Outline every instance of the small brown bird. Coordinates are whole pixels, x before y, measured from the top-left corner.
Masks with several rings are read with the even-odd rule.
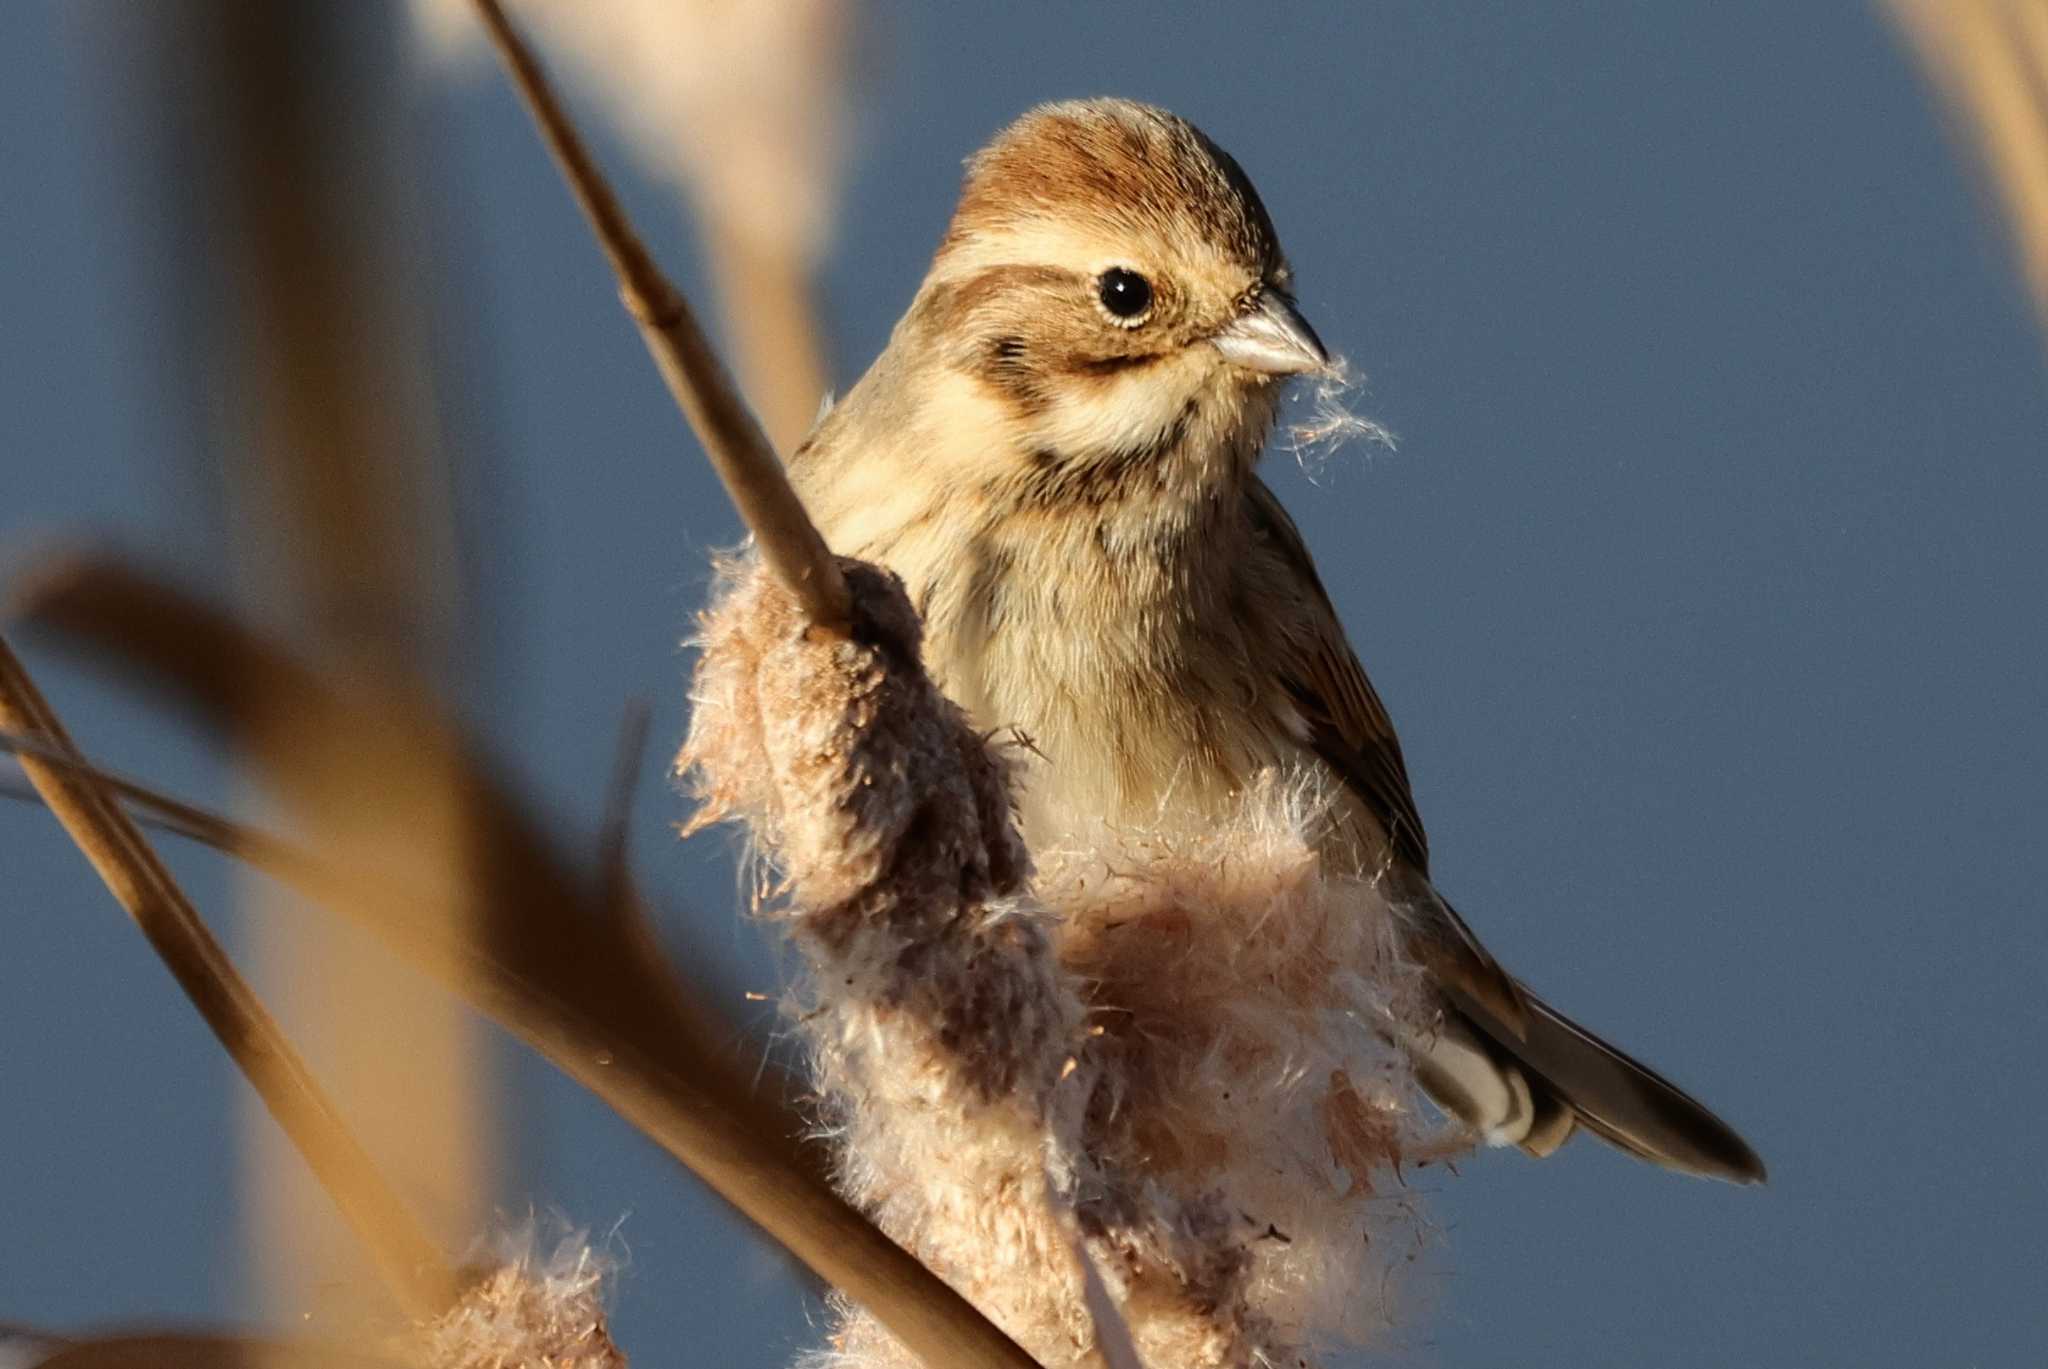
[[[1318,851],[1350,872],[1381,874],[1441,1003],[1441,1021],[1412,1045],[1420,1080],[1442,1107],[1493,1140],[1547,1156],[1580,1125],[1629,1152],[1677,1170],[1747,1183],[1764,1178],[1763,1162],[1728,1126],[1671,1084],[1550,1009],[1497,964],[1431,882],[1427,843],[1389,716],[1354,655],[1294,524],[1255,472],[1286,377],[1326,369],[1326,350],[1293,304],[1291,274],[1264,206],[1235,161],[1185,120],[1133,102],[1098,100],[1047,105],[1026,114],[970,162],[960,203],[921,287],[880,358],[793,455],[792,475],[830,545],[897,571],[926,622],[926,661],[944,689],[986,728],[1017,727],[1039,752],[1023,783],[1026,833],[1058,832],[1079,815],[1142,826],[1212,823],[1261,772],[1320,767],[1342,796],[1339,818]]]

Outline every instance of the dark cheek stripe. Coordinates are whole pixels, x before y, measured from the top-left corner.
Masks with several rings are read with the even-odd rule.
[[[1153,364],[1161,359],[1161,353],[1143,353],[1117,356],[1078,359],[1069,368],[1077,373],[1094,376],[1109,376]]]
[[[1098,508],[1148,489],[1130,478],[1135,472],[1171,458],[1184,443],[1199,409],[1198,399],[1190,398],[1167,428],[1151,440],[1134,446],[1078,455],[1049,448],[1033,449],[1027,468],[1017,478],[1015,489],[1024,505],[1044,510],[1076,503]]]

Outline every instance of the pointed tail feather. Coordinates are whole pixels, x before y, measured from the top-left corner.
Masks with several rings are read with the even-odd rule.
[[[1427,1089],[1452,1112],[1489,1131],[1491,1138],[1510,1141],[1537,1155],[1548,1155],[1570,1135],[1573,1120],[1618,1148],[1668,1169],[1743,1184],[1763,1183],[1767,1172],[1761,1158],[1735,1131],[1696,1100],[1653,1071],[1569,1020],[1522,987],[1528,1010],[1526,1033],[1518,1036],[1493,1024],[1485,1007],[1450,987],[1445,991],[1454,1009],[1440,1043],[1432,1043],[1418,1071]],[[1471,1105],[1483,1096],[1506,1097],[1512,1103],[1504,1114],[1474,1118]],[[1489,1086],[1482,1078],[1482,1062],[1500,1071],[1500,1078]]]

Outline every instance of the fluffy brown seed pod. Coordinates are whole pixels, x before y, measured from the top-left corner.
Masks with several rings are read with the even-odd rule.
[[[1307,1365],[1312,1344],[1362,1339],[1391,1318],[1389,1271],[1413,1258],[1418,1230],[1405,1189],[1384,1182],[1418,1142],[1407,1064],[1388,1039],[1413,1022],[1416,976],[1396,952],[1392,914],[1371,881],[1326,877],[1312,851],[1321,797],[1276,774],[1244,794],[1235,820],[1213,831],[1075,831],[1030,859],[1011,825],[1011,771],[1002,746],[976,732],[922,670],[916,614],[886,571],[844,561],[858,619],[850,638],[811,631],[785,590],[750,562],[735,563],[703,624],[692,728],[678,764],[704,805],[695,823],[742,819],[782,885],[765,914],[802,950],[809,972],[797,1003],[846,1194],[1048,1365],[1083,1362],[1126,1331],[1144,1363],[1175,1366]],[[821,1366],[911,1364],[873,1322],[849,1309]],[[1105,1333],[1086,1306],[1083,1250],[1111,1294],[1123,1324]]]

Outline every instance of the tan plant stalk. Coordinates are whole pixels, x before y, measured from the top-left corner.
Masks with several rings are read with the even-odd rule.
[[[269,873],[292,885],[326,885],[339,877],[305,848],[254,825],[229,819],[221,814],[178,799],[135,780],[110,771],[69,750],[56,746],[41,737],[0,729],[0,749],[18,757],[28,757],[93,786],[129,806],[131,820],[231,856],[258,871]],[[23,793],[8,792],[8,796],[43,805],[43,794],[31,785]]]
[[[181,1333],[146,1333],[99,1337],[75,1342],[40,1363],[35,1369],[420,1369],[416,1361],[379,1356],[357,1349],[228,1336]]]
[[[872,1312],[930,1366],[972,1365],[1027,1369],[1035,1363],[960,1297],[832,1192],[815,1157],[794,1139],[800,1120],[756,1098],[744,1069],[714,1040],[684,995],[635,905],[602,903],[598,883],[573,871],[441,712],[416,690],[372,680],[329,681],[220,614],[110,563],[79,561],[50,568],[19,597],[27,616],[175,695],[238,745],[303,827],[320,861],[275,870],[309,897],[337,908],[527,1041],[686,1165],[806,1264]],[[481,886],[451,885],[434,863],[407,864],[380,846],[364,860],[362,814],[381,809],[380,825],[405,825],[419,796],[378,783],[379,756],[434,752],[458,773],[472,813]],[[317,754],[296,743],[304,734],[326,737],[330,746]]]
[[[542,49],[556,55],[621,132],[643,166],[681,192],[700,234],[736,372],[778,451],[789,453],[814,424],[828,380],[815,270],[831,237],[847,131],[848,51],[867,9],[857,0],[787,0],[751,5],[719,0],[525,0],[513,7]],[[469,0],[411,0],[425,46],[442,59],[459,60],[484,44]]]
[[[390,1291],[413,1317],[435,1316],[452,1300],[457,1280],[450,1263],[383,1178],[327,1096],[135,826],[104,791],[78,771],[24,752],[23,770],[123,907],[127,910],[370,1252]],[[11,649],[0,640],[0,724],[75,756],[69,737]]]
[[[829,631],[843,631],[850,622],[850,599],[840,571],[794,493],[764,432],[705,336],[686,300],[654,263],[564,111],[536,57],[512,27],[497,0],[475,0],[477,8],[509,72],[620,281],[622,302],[637,324],[658,369],[760,547],[763,558],[799,598],[813,624]]]
[[[792,1135],[793,1121],[759,1105],[703,1036],[627,893],[611,887],[595,895],[563,865],[418,688],[375,660],[358,660],[335,689],[266,644],[138,579],[84,573],[45,587],[49,617],[159,668],[248,752],[311,831],[320,860],[281,863],[304,891],[339,904],[528,1037],[869,1309],[931,1364],[1031,1365],[1029,1358],[831,1192]],[[651,266],[590,167],[534,67],[492,4],[480,5],[627,283],[625,294],[660,368],[694,423],[771,561],[784,571],[816,627],[846,625],[845,586],[681,297]],[[392,832],[442,828],[420,805],[441,803],[432,786],[378,785],[423,764],[453,773],[473,860],[454,869],[428,852],[392,848]]]
[[[1270,821],[1254,813],[1212,855],[1166,853],[1157,887],[1082,896],[1063,912],[1083,929],[1061,964],[1057,921],[1023,889],[1029,862],[1011,825],[1006,764],[922,675],[916,618],[889,577],[856,562],[839,562],[843,600],[820,606],[824,549],[751,421],[721,455],[696,385],[737,401],[721,368],[691,368],[710,354],[672,287],[657,274],[496,3],[477,4],[613,263],[644,336],[762,544],[761,573],[741,580],[709,619],[686,766],[698,775],[711,815],[741,816],[789,883],[791,934],[812,962],[818,1003],[805,1018],[836,1106],[842,1186],[948,1280],[1050,1362],[1152,1361],[1205,1368],[1306,1360],[1306,1338],[1352,1327],[1371,1175],[1407,1154],[1402,1065],[1352,1038],[1372,1020],[1395,1022],[1403,972],[1390,958],[1392,918],[1374,891],[1320,878],[1302,835],[1310,814]],[[857,1315],[844,1321],[831,1363],[877,1369],[931,1358],[894,1328]],[[1084,1034],[1082,984],[1112,984],[1139,1006],[1101,1005],[1137,1026],[1135,1039]],[[1180,973],[1164,979],[1143,963],[1150,936],[1113,934],[1131,921],[1157,925],[1194,965],[1223,963],[1221,974]],[[1273,921],[1280,958],[1255,956],[1234,976],[1229,945]],[[1190,1112],[1188,1090],[1219,1092],[1226,1122]],[[1295,1234],[1252,1222],[1252,1209],[1284,1216]],[[1101,883],[1083,859],[1067,896]],[[1232,856],[1255,854],[1250,877],[1230,873]],[[1360,1058],[1379,1073],[1355,1078],[1344,1066]],[[1296,1259],[1260,1248],[1302,1241]],[[1195,1015],[1169,997],[1180,979]],[[1332,1170],[1348,1174],[1349,1190],[1327,1188]]]
[[[30,734],[0,730],[0,749],[12,756],[30,756],[86,781],[127,804],[136,825],[159,830],[211,848],[261,869],[269,864],[272,848],[288,863],[295,857],[312,858],[289,842],[244,822],[236,822],[131,779]],[[44,795],[33,784],[3,789],[7,797],[41,805]]]
[[[403,1330],[381,1336],[376,1358],[364,1347],[179,1335],[124,1336],[69,1343],[61,1338],[42,1337],[45,1354],[64,1349],[63,1362],[82,1366],[164,1363],[279,1369],[285,1366],[386,1366],[401,1363],[421,1369],[500,1369],[513,1364],[545,1364],[554,1369],[624,1369],[627,1360],[610,1338],[601,1293],[611,1266],[575,1237],[565,1240],[553,1259],[536,1259],[529,1239],[500,1242],[500,1258],[455,1273],[442,1267],[439,1296],[401,1299],[412,1320]],[[305,892],[332,889],[345,882],[340,874],[303,848],[245,824],[233,822],[93,767],[62,738],[0,730],[0,747],[68,783],[62,792],[95,792],[109,807],[115,794],[154,816],[177,834],[208,844]],[[40,706],[39,696],[0,667],[0,704],[18,698]],[[278,1031],[263,1018],[247,1034],[222,1038],[234,1055],[237,1041]],[[336,1188],[333,1197],[350,1217],[349,1202],[361,1200],[344,1188]],[[371,1170],[362,1181],[374,1185],[379,1177]]]
[[[625,1361],[605,1334],[593,1299],[567,1296],[523,1267],[507,1264],[476,1283],[451,1313],[381,1349],[306,1340],[173,1331],[138,1332],[49,1341],[34,1369],[625,1369]]]
[[[1893,18],[1907,35],[1977,155],[2002,206],[2019,263],[2043,325],[2048,327],[2048,5],[2038,0],[1884,0]]]
[[[392,81],[336,58],[335,45],[392,20],[374,10],[315,4],[256,5],[207,0],[163,9],[156,60],[200,68],[186,150],[218,169],[208,207],[214,289],[191,292],[188,307],[210,311],[221,326],[204,329],[227,429],[212,447],[237,588],[248,602],[330,660],[381,672],[445,670],[462,613],[449,469],[437,439],[421,262],[431,257],[430,216],[408,212],[418,191]],[[414,981],[380,948],[330,919],[294,916],[289,897],[264,880],[241,887],[250,970],[392,1181],[445,1244],[461,1249],[491,1217],[500,1130],[484,1026],[452,999]],[[373,1310],[360,1248],[262,1118],[249,1113],[242,1155],[250,1281],[276,1324],[350,1327]],[[443,800],[387,841],[459,867],[467,859],[466,818],[450,780],[421,757],[387,757],[387,783]]]

